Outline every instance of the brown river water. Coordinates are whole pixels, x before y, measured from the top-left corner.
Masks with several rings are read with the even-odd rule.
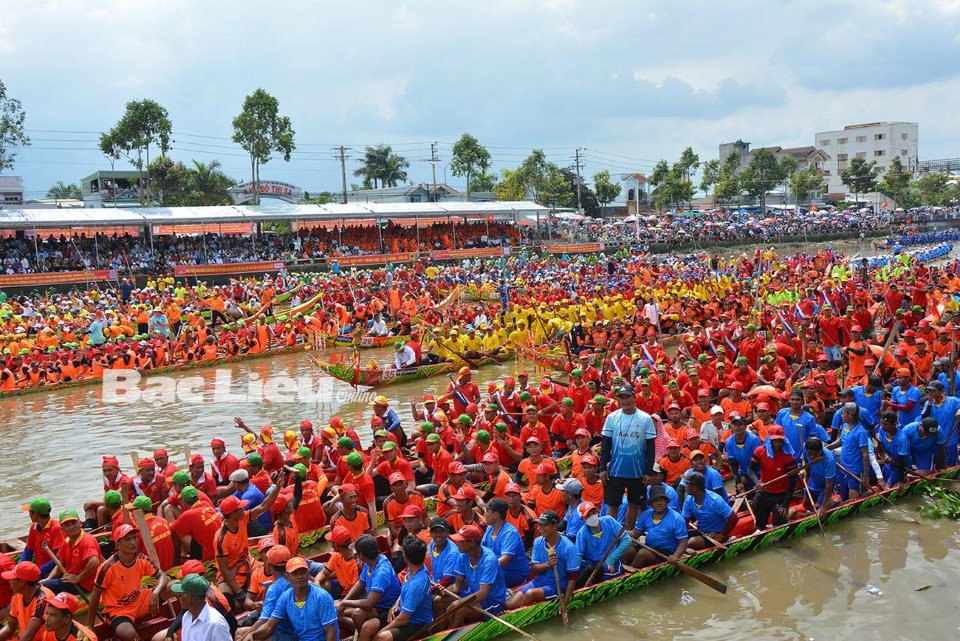
[[[731,639],[833,640],[848,636],[859,641],[957,638],[960,634],[956,592],[960,570],[960,525],[952,521],[905,520],[925,499],[911,498],[828,527],[825,541],[816,532],[705,570],[730,586],[724,596],[687,577],[681,576],[571,615],[569,627],[553,621],[531,630],[543,640],[614,638],[705,641]],[[165,446],[176,463],[182,467],[185,447],[209,457],[209,439],[222,436],[232,451],[239,452],[240,431],[233,424],[233,416],[242,416],[252,428],[272,423],[279,436],[307,417],[320,429],[337,413],[350,425],[369,425],[371,393],[357,395],[349,386],[318,373],[304,353],[179,374],[163,384],[180,386],[178,395],[171,392],[152,398],[119,397],[98,386],[0,400],[0,415],[8,417],[0,427],[6,454],[0,460],[0,538],[26,534],[29,521],[19,507],[36,496],[47,496],[56,512],[76,507],[100,492],[99,467],[102,454],[118,455],[125,470],[133,469],[128,452],[135,449],[142,456]],[[443,378],[386,387],[383,391],[407,428],[413,425],[409,407],[410,399],[446,386]],[[481,369],[474,376],[479,385],[515,373],[515,363]],[[295,390],[287,395],[246,385],[253,374],[275,386],[281,379]],[[871,255],[875,253],[867,243],[839,244],[849,254]],[[373,357],[392,360],[391,350],[366,350],[361,353],[364,362]],[[160,384],[151,376],[137,387],[156,389]],[[817,248],[812,245],[780,248],[781,253]],[[194,396],[203,394],[202,402],[190,402],[188,384]],[[362,429],[361,438],[369,439],[369,428]],[[222,385],[228,373],[233,384]],[[533,366],[524,365],[533,377]]]

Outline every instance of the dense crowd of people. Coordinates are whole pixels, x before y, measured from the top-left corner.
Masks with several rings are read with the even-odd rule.
[[[326,297],[322,308],[296,320],[308,334],[314,323],[351,324],[363,330],[385,317],[404,338],[396,350],[432,351],[461,367],[440,396],[425,395],[406,412],[381,395],[373,400],[368,443],[339,416],[321,428],[307,417],[291,428],[250,427],[238,416],[237,450],[217,436],[179,469],[162,446],[125,472],[117,456],[102,457],[102,491],[76,511],[41,496],[24,506],[32,523],[19,562],[0,554],[0,607],[11,606],[2,638],[34,639],[42,629],[92,638],[100,609],[109,635],[127,641],[139,638],[138,625],[175,596],[181,610],[154,639],[305,639],[333,639],[356,633],[361,640],[393,641],[417,638],[431,626],[451,628],[549,599],[568,600],[575,589],[613,578],[800,518],[822,518],[836,506],[958,464],[957,324],[960,263],[929,249],[876,261],[850,261],[832,250],[784,256],[759,248],[737,257],[654,257],[637,253],[615,259],[515,257],[481,263],[304,277]],[[297,283],[282,276],[214,290],[162,282],[110,293],[90,306],[78,299],[0,301],[5,324],[23,321],[25,309],[40,310],[50,346],[21,355],[34,360],[58,359],[64,332],[74,331],[73,352],[81,361],[113,349],[121,361],[107,359],[105,367],[148,367],[169,352],[176,314],[141,328],[124,306],[152,306],[166,316],[170,307],[206,300],[212,312],[250,297],[261,311]],[[523,367],[482,389],[472,380],[471,358],[514,351],[535,360],[544,353],[567,354],[562,375],[532,379]],[[276,329],[291,330],[292,323],[241,323],[259,349],[275,345]],[[331,547],[323,557],[303,556],[299,536],[324,528]],[[478,303],[449,298],[455,284],[480,283],[493,295]],[[128,314],[119,335],[94,330],[105,308]],[[238,337],[234,329],[217,331],[215,317],[204,341],[214,354]],[[12,350],[6,349],[1,385],[14,376]],[[66,331],[52,312],[72,314],[80,305]],[[80,595],[89,600],[88,612],[75,622]]]

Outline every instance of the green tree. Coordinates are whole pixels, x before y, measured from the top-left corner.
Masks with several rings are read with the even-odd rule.
[[[517,201],[526,199],[528,194],[526,182],[520,169],[505,169],[501,169],[501,177],[494,187],[495,192],[498,200],[505,201]]]
[[[472,180],[470,182],[470,192],[489,192],[494,190],[498,180],[497,175],[485,169],[473,176]]]
[[[774,187],[782,182],[784,178],[778,160],[770,150],[761,148],[754,153],[747,168],[741,172],[741,184],[743,191],[747,192],[751,197],[759,199],[760,212],[766,212],[766,193]]]
[[[249,155],[251,164],[251,180],[253,184],[254,203],[259,205],[259,175],[260,165],[268,163],[275,152],[281,154],[285,161],[289,161],[295,147],[294,138],[295,133],[289,117],[279,115],[279,104],[277,99],[259,87],[255,92],[245,97],[241,113],[232,120],[234,131],[232,141],[240,145]]]
[[[703,163],[700,190],[709,195],[711,187],[716,185],[720,176],[721,164],[719,159],[712,159]]]
[[[464,133],[454,144],[452,148],[452,158],[450,164],[451,173],[455,176],[466,176],[467,182],[467,200],[469,200],[471,189],[471,177],[485,171],[490,167],[490,155],[488,151],[475,137],[468,133]]]
[[[26,115],[19,100],[7,96],[5,84],[0,79],[0,174],[5,169],[13,169],[16,154],[15,149],[31,146],[31,141],[24,131],[25,119]]]
[[[46,197],[50,199],[65,200],[71,199],[82,200],[83,198],[81,189],[76,183],[66,184],[62,180],[58,180],[47,192]]]
[[[220,169],[221,165],[218,160],[213,160],[208,163],[204,163],[192,160],[193,167],[188,169],[188,188],[189,194],[187,198],[190,205],[206,206],[225,205],[232,204],[232,199],[228,191],[238,183],[229,177]]]
[[[841,182],[854,192],[857,206],[859,207],[859,194],[868,192],[875,191],[877,187],[877,177],[880,171],[876,166],[875,160],[869,163],[864,159],[859,157],[854,157],[850,162],[847,168],[841,172]]]
[[[911,198],[909,192],[913,176],[912,172],[904,168],[899,156],[894,156],[890,164],[883,173],[883,177],[877,186],[877,190],[895,199],[901,207]]]
[[[826,184],[822,172],[813,165],[809,165],[802,170],[796,172],[789,179],[790,187],[794,194],[797,204],[801,204],[809,199],[811,192],[818,193],[826,189]]]
[[[611,181],[609,170],[603,170],[593,175],[594,187],[595,195],[600,207],[604,207],[618,197],[621,192],[621,185]]]
[[[339,203],[339,196],[328,191],[324,191],[319,194],[313,196],[308,192],[305,191],[303,197],[303,202],[307,204],[315,204],[320,205],[332,203]]]
[[[740,156],[736,152],[732,152],[725,158],[721,162],[716,184],[714,191],[714,198],[716,203],[738,200],[742,192],[739,173],[740,169]]]
[[[798,171],[798,164],[796,160],[789,156],[784,156],[779,159],[779,170],[785,191],[784,196],[784,205],[786,204],[789,193],[790,179]]]
[[[686,201],[691,209],[692,207],[692,198],[695,191],[693,187],[693,177],[701,163],[698,154],[694,153],[691,147],[687,147],[681,154],[680,158],[675,165],[676,170],[680,179],[677,184],[678,195],[688,195],[679,202]],[[689,183],[689,189],[686,187]]]
[[[138,101],[131,101],[126,104],[125,112],[116,125],[107,132],[101,133],[99,142],[101,153],[118,160],[123,155],[137,168],[139,183],[145,184],[146,190],[144,198],[148,204],[152,199],[150,170],[148,169],[144,183],[143,169],[150,166],[150,148],[155,145],[159,147],[161,156],[165,155],[169,147],[172,125],[167,110],[154,100],[145,99]]]
[[[550,163],[546,175],[540,180],[539,189],[539,199],[542,204],[553,208],[569,206],[575,197],[575,190],[572,179],[555,165]]]
[[[393,153],[391,148],[387,145],[387,152],[386,159],[380,179],[383,186],[388,187],[395,187],[400,183],[405,183],[408,179],[408,174],[406,170],[409,166],[409,162],[402,156]]]
[[[148,176],[151,176],[157,199],[161,206],[179,206],[184,205],[190,190],[189,181],[189,171],[182,162],[175,162],[166,156],[158,156],[148,166]]]
[[[925,205],[941,205],[945,202],[945,197],[948,191],[950,177],[944,173],[938,172],[934,172],[924,174],[918,177],[915,182],[915,186],[920,196],[921,203]]]
[[[354,175],[363,178],[363,189],[376,189],[380,187],[392,187],[407,180],[407,174],[405,170],[409,167],[409,163],[404,157],[394,154],[390,145],[381,144],[379,145],[366,147],[360,169],[354,170]]]

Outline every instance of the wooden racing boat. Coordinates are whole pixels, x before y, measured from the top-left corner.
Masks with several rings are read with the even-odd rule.
[[[363,349],[387,347],[410,340],[410,336],[375,336],[346,334],[348,335],[323,336],[322,339],[328,346],[353,346]]]
[[[809,530],[818,530],[817,516],[813,514],[755,534],[752,517],[748,514],[741,514],[739,522],[733,532],[733,537],[726,542],[727,549],[712,547],[697,551],[682,560],[686,565],[697,568],[730,559],[749,552],[766,548],[781,540],[804,534]],[[646,567],[633,574],[622,575],[595,585],[576,590],[567,606],[570,611],[584,608],[633,591],[681,573],[675,566],[665,562]],[[486,641],[512,631],[497,621],[486,620],[455,629],[438,632],[424,638],[430,641]],[[519,628],[526,628],[559,616],[559,600],[552,600],[507,612],[500,617]],[[869,494],[856,500],[841,504],[829,510],[824,519],[824,526],[886,503],[878,494]],[[926,479],[917,479],[900,487],[878,492],[891,501],[901,497],[917,494],[940,478],[960,478],[960,467],[953,467],[938,473],[930,474]]]
[[[349,362],[339,362],[335,363],[314,359],[316,366],[329,375],[340,380],[353,385],[377,388],[395,384],[453,374],[463,365],[459,363],[445,362],[434,365],[421,366],[404,370],[397,370],[393,368],[382,369],[360,368]],[[475,361],[476,366],[504,363],[513,360],[514,356],[511,352],[495,357],[484,357]]]

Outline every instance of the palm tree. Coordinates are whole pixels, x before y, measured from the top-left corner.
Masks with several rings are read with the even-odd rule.
[[[46,197],[51,199],[64,200],[70,199],[83,200],[82,192],[79,186],[75,184],[65,184],[63,180],[58,180],[48,191]]]
[[[231,200],[229,192],[229,188],[235,185],[235,181],[224,174],[220,169],[221,165],[218,160],[213,160],[206,164],[193,160],[194,167],[190,172],[190,179],[192,183],[192,199],[201,206],[231,204]]]
[[[377,146],[370,146],[366,147],[361,167],[355,170],[353,175],[359,177],[363,177],[363,186],[365,189],[378,188],[380,179],[384,172],[388,156],[390,155],[390,147],[382,144]]]
[[[389,187],[396,187],[398,183],[402,183],[406,182],[408,178],[408,174],[406,170],[409,166],[409,162],[402,156],[392,154],[389,145],[387,148],[387,157],[384,165],[383,172],[380,177],[384,186]]]

